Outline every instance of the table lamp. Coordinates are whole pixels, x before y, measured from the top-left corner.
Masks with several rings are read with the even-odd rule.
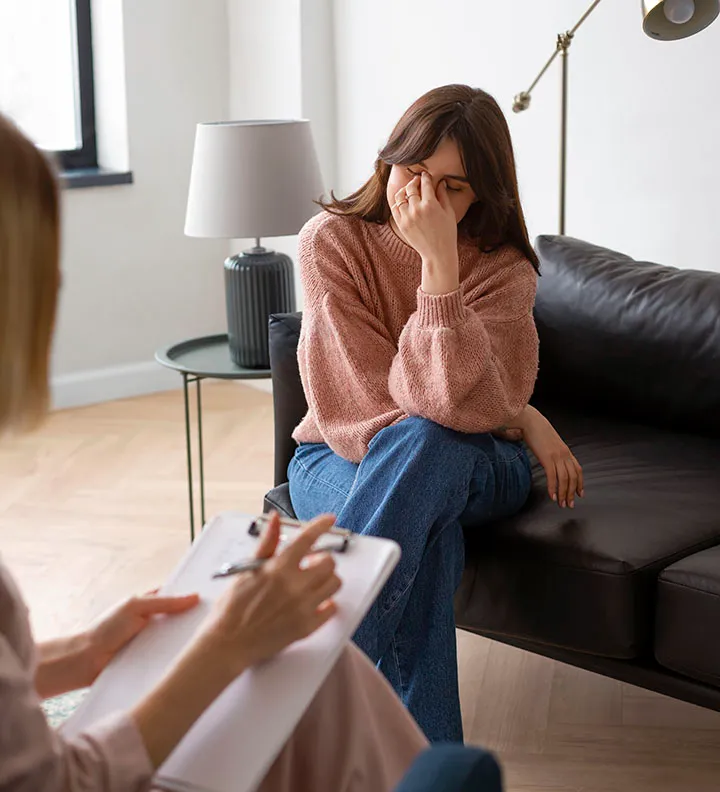
[[[200,123],[197,127],[187,206],[185,235],[209,238],[255,238],[255,247],[230,257],[224,263],[227,318],[230,354],[236,364],[245,368],[269,368],[268,321],[270,314],[295,311],[295,294],[292,261],[289,256],[261,247],[261,238],[294,235],[320,208],[314,203],[324,191],[309,122],[305,120],[249,120],[233,122]]]
[[[688,37],[700,32],[710,25],[720,15],[720,0],[641,0],[641,7],[644,32],[652,38],[664,41],[676,40]],[[568,59],[570,46],[577,30],[603,0],[594,0],[573,28],[558,35],[555,50],[529,88],[514,97],[513,111],[519,113],[529,108],[533,91],[557,56],[562,57],[560,185],[560,213],[559,234],[565,235],[567,153]]]

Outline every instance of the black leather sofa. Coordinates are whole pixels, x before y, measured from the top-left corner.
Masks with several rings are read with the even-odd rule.
[[[533,399],[573,448],[585,471],[586,497],[573,511],[559,509],[546,497],[542,472],[536,468],[534,490],[524,511],[514,518],[467,534],[467,565],[456,599],[457,626],[524,649],[720,711],[720,274],[660,267],[567,237],[543,236],[535,242],[542,262],[535,316],[541,340],[540,374]],[[287,465],[295,447],[289,434],[307,410],[295,359],[301,315],[273,316],[270,331],[275,413],[275,487],[266,497],[265,506],[292,515],[286,482]]]

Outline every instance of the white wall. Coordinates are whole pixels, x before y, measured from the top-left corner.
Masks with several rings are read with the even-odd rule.
[[[325,185],[328,190],[336,185],[338,176],[337,145],[338,119],[336,72],[335,31],[333,8],[333,0],[302,0],[300,29],[301,49],[301,108],[303,116],[310,119],[316,147]]]
[[[720,105],[720,20],[701,34],[680,42],[663,43],[650,40],[641,30],[639,4],[634,0],[605,0],[578,32],[570,54],[569,172],[567,233],[640,257],[676,266],[720,270],[720,255],[717,251],[717,218],[720,211]],[[556,64],[534,93],[532,109],[521,115],[511,113],[513,95],[526,88],[554,49],[556,34],[572,26],[588,6],[588,0],[516,0],[502,3],[490,0],[335,0],[335,49],[337,61],[338,184],[344,191],[358,186],[369,174],[376,152],[407,105],[424,91],[447,82],[471,83],[492,92],[507,114],[516,147],[523,198],[532,235],[557,232],[560,64]]]
[[[299,32],[301,8],[301,0],[227,0],[230,44],[230,62],[229,109],[233,119],[255,118],[292,118],[301,114],[301,45]]]
[[[225,324],[222,262],[227,253],[226,241],[187,239],[183,233],[185,206],[196,122],[227,118],[229,91],[228,19],[226,0],[96,0],[96,22],[100,28],[94,45],[102,82],[114,82],[113,103],[106,93],[98,106],[102,153],[115,152],[115,164],[123,161],[122,111],[122,84],[126,87],[127,126],[125,159],[134,173],[134,185],[64,191],[63,197],[64,223],[63,283],[54,358],[54,397],[58,406],[134,394],[179,384],[179,375],[161,370],[153,361],[155,348],[187,337],[223,331]],[[124,35],[124,62],[118,39]]]

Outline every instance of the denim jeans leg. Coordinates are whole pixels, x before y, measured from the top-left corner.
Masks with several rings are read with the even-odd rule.
[[[397,601],[391,609],[380,614],[377,634],[381,637],[393,629],[392,638],[379,663],[380,668],[431,742],[463,742],[463,735],[460,705],[453,595],[458,586],[464,563],[464,545],[461,526],[456,519],[437,526],[422,558],[408,596]],[[355,641],[359,646],[370,643],[366,633],[374,628],[373,621],[366,619],[356,634]]]
[[[334,511],[341,525],[362,534],[382,536],[396,540],[404,550],[400,563],[355,635],[356,642],[381,668],[431,741],[462,741],[462,730],[459,704],[453,598],[464,566],[464,545],[461,525],[471,504],[476,518],[484,520],[522,505],[519,497],[506,498],[511,474],[522,456],[517,446],[482,435],[463,435],[421,418],[411,418],[378,432],[359,467],[340,458],[322,444],[300,446],[289,469],[292,500],[299,518],[306,519],[324,511]]]
[[[462,525],[475,529],[489,523],[517,513],[524,505],[530,493],[532,482],[531,464],[524,444],[505,441],[489,434],[468,436],[478,446],[492,463],[493,473],[493,492],[488,492],[484,476],[474,478],[471,484],[467,505],[460,519]]]
[[[395,788],[395,792],[502,792],[503,786],[501,769],[494,756],[479,748],[472,748],[453,745],[437,745],[428,749],[417,758],[399,785]]]
[[[326,444],[302,444],[297,449],[288,469],[291,502],[296,515],[301,520],[309,520],[323,513],[339,514],[346,502],[355,479],[358,466],[338,456]]]
[[[369,451],[361,463],[348,498],[339,517],[340,524],[359,533],[395,539],[404,553],[390,580],[355,635],[355,642],[378,664],[431,741],[462,741],[457,674],[455,627],[452,602],[464,564],[464,544],[459,518],[466,506],[471,482],[479,467],[491,486],[492,473],[484,454],[467,437],[424,419],[413,417],[380,431],[370,443]]]

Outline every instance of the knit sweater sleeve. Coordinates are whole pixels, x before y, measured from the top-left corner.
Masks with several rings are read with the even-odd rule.
[[[6,569],[0,564],[0,792],[148,792],[154,770],[138,728],[129,715],[120,713],[94,725],[81,735],[70,738],[52,729],[47,723],[34,687],[35,651],[26,608],[15,585]]]
[[[400,337],[398,353],[394,359],[389,376],[389,391],[396,404],[409,414],[421,416],[447,427],[466,433],[486,432],[505,424],[518,415],[527,404],[534,388],[538,365],[538,339],[532,311],[536,290],[536,275],[529,262],[512,248],[505,248],[498,256],[498,274],[482,289],[464,285],[457,291],[443,295],[429,295],[418,289],[416,310],[410,317]]]
[[[385,326],[367,306],[353,271],[346,242],[340,242],[326,224],[312,223],[301,232],[299,243],[299,260],[305,299],[301,334],[298,347],[299,369],[307,401],[325,441],[335,453],[352,462],[360,462],[367,452],[369,441],[383,428],[407,417],[389,395],[388,375],[397,347]]]

